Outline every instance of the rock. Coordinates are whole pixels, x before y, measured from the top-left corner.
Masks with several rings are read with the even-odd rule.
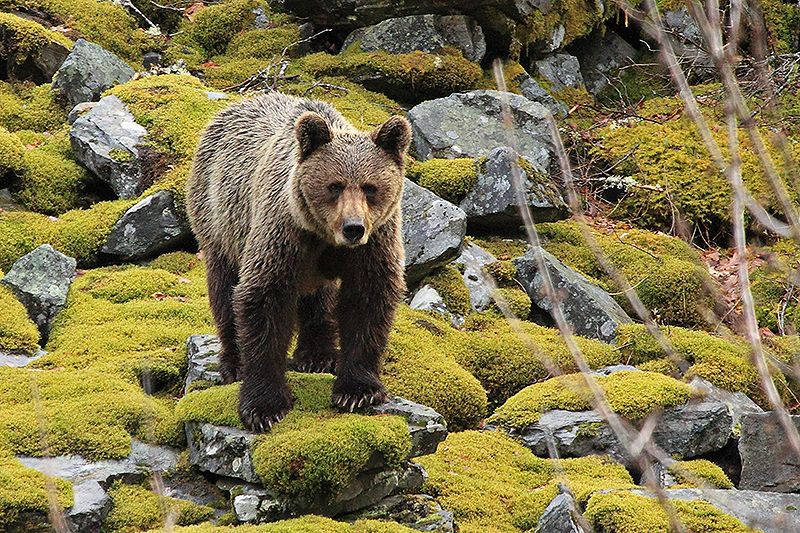
[[[16,261],[0,283],[10,288],[27,309],[28,314],[37,325],[45,342],[56,316],[65,304],[69,288],[76,275],[76,260],[57,251],[50,244],[43,244]]]
[[[0,210],[5,211],[26,211],[27,209],[20,203],[15,199],[13,194],[10,189],[6,188],[2,188],[0,191]]]
[[[21,354],[14,354],[0,351],[0,367],[4,366],[18,368],[24,367],[46,354],[47,353],[39,349],[39,352],[32,356]]]
[[[153,67],[157,67],[161,65],[163,58],[161,54],[157,52],[151,51],[144,54],[143,53],[142,62],[145,70],[148,70]]]
[[[716,70],[709,54],[705,51],[702,32],[694,19],[688,12],[685,6],[678,9],[664,11],[662,19],[666,32],[672,35],[673,50],[682,63],[691,65],[691,74],[696,78],[701,78],[716,74]]]
[[[534,170],[548,175],[553,157],[550,129],[547,122],[549,112],[543,105],[516,94],[493,90],[479,90],[455,94],[442,98],[423,102],[410,109],[408,116],[412,126],[414,147],[417,157],[423,161],[431,158],[484,157],[498,146],[507,146],[512,141],[516,142],[518,152],[533,166]],[[508,104],[514,126],[509,130],[504,127],[502,112],[504,102]]]
[[[578,519],[581,515],[576,502],[572,494],[565,487],[560,486],[561,493],[552,500],[538,521],[533,533],[585,533],[586,531],[581,525]]]
[[[188,365],[185,383],[185,391],[189,391],[192,383],[199,380],[206,381],[216,384],[222,384],[222,379],[218,370],[219,362],[219,353],[221,349],[218,337],[208,334],[192,335],[187,341]]]
[[[670,499],[683,500],[703,500],[712,504],[724,512],[738,519],[749,527],[768,533],[784,533],[792,531],[800,531],[800,495],[744,490],[701,489],[672,489],[664,491]],[[650,492],[634,489],[634,493],[645,496],[654,497]]]
[[[447,429],[446,422],[440,414],[431,408],[396,396],[390,396],[383,404],[369,408],[367,412],[371,414],[402,416],[408,422],[412,445],[411,457],[415,457],[434,453],[439,443],[447,437]]]
[[[485,162],[480,165],[474,186],[458,206],[466,213],[470,229],[480,231],[493,231],[514,230],[525,224],[520,213],[520,203],[514,187],[514,172],[521,178],[527,195],[526,204],[532,213],[534,222],[551,222],[568,217],[567,205],[559,189],[548,175],[540,174],[529,174],[520,164],[520,156],[510,147],[497,147],[489,152]]]
[[[71,52],[63,43],[53,39],[48,39],[46,43],[38,43],[39,37],[21,35],[16,36],[14,30],[10,30],[4,24],[0,28],[0,54],[2,58],[3,80],[30,80],[37,84],[48,83]],[[24,50],[17,50],[18,45],[14,44],[18,39],[25,39],[26,37],[30,40],[30,44],[35,50],[31,52]],[[10,14],[12,16],[30,20],[30,15],[17,11]],[[15,6],[9,5],[2,10],[7,12]],[[24,44],[21,48],[27,48]]]
[[[787,439],[785,431],[776,414],[769,412],[744,414],[741,418],[741,433],[738,446],[742,462],[742,468],[739,486],[742,489],[777,492],[800,492],[800,458]],[[800,430],[800,416],[791,416],[792,423]]]
[[[411,53],[415,51],[438,53],[447,45],[461,50],[465,58],[477,62],[481,61],[486,51],[486,45],[481,28],[473,19],[462,15],[441,16],[437,15],[415,15],[384,20],[377,24],[355,30],[346,38],[342,46],[343,52],[357,42],[362,51],[377,51],[381,50],[396,54]]]
[[[619,324],[630,323],[631,319],[610,295],[567,266],[541,247],[531,247],[524,257],[513,259],[517,269],[517,277],[527,292],[534,306],[543,312],[549,314],[553,311],[554,303],[550,295],[545,294],[544,277],[538,270],[538,260],[544,261],[565,318],[575,334],[608,342],[614,342]]]
[[[594,95],[599,94],[608,84],[609,77],[616,76],[620,68],[633,62],[637,52],[631,45],[616,33],[606,28],[604,32],[596,32],[572,46],[572,50],[579,62],[582,76],[589,92]]]
[[[343,516],[342,520],[352,522],[362,519],[389,521],[397,523],[418,531],[442,533],[452,533],[458,530],[452,513],[442,508],[440,504],[431,496],[423,494],[392,495],[364,509],[355,514]]]
[[[403,232],[405,255],[406,276],[411,286],[423,278],[426,274],[457,256],[466,233],[467,222],[465,213],[455,205],[440,198],[433,193],[405,178],[404,192],[402,200]]]
[[[592,454],[608,454],[618,461],[629,465],[633,464],[611,429],[597,412],[592,410],[577,412],[561,410],[552,410],[542,414],[536,424],[520,430],[491,426],[487,429],[502,429],[521,442],[538,456],[549,457],[551,444],[561,457],[580,457]],[[653,440],[665,453],[687,459],[701,456],[722,449],[730,438],[732,430],[732,418],[725,403],[697,397],[684,404],[664,409],[653,433]]]
[[[469,242],[463,248],[460,255],[453,262],[454,264],[460,266],[462,271],[462,278],[470,293],[470,300],[472,308],[479,313],[487,310],[493,305],[492,288],[490,284],[486,282],[483,273],[483,267],[498,260],[493,255],[473,243]]]
[[[146,197],[125,212],[112,229],[106,242],[101,248],[102,253],[112,255],[122,260],[131,260],[152,257],[175,247],[191,237],[191,230],[181,217],[170,192],[163,190]]]
[[[108,96],[103,98],[89,111],[75,120],[70,131],[70,138],[75,157],[98,177],[109,184],[119,198],[133,198],[139,194],[141,186],[141,174],[138,149],[147,133],[146,129],[137,123],[123,102],[115,96]]]
[[[100,46],[79,38],[75,43],[70,53],[58,70],[53,79],[53,89],[71,108],[80,103],[98,100],[103,92],[119,84],[129,81],[134,76],[134,70],[118,57]]]
[[[260,479],[253,469],[251,450],[257,435],[240,429],[203,423],[186,422],[185,427],[190,463],[196,466],[202,471],[217,475],[231,477],[253,483],[259,483]]]
[[[554,116],[561,117],[565,117],[568,113],[567,107],[564,103],[557,100],[553,97],[537,82],[529,74],[525,73],[516,79],[521,92],[524,97],[532,101],[537,102],[545,106]]]
[[[563,52],[550,55],[542,59],[535,62],[536,67],[538,74],[548,82],[552,91],[557,92],[567,88],[571,88],[576,89],[584,87],[584,81],[580,69],[580,65],[576,57]]]
[[[430,285],[426,284],[418,289],[414,294],[409,305],[412,309],[428,311],[431,311],[444,316],[450,316],[450,313],[438,291]]]
[[[206,94],[208,99],[213,101],[222,100],[226,100],[230,97],[228,95],[222,92],[212,91],[206,91]]]
[[[269,28],[270,24],[269,18],[267,14],[262,6],[258,6],[251,11],[255,18],[253,23],[254,29],[265,29]]]
[[[72,125],[79,118],[85,114],[93,108],[96,104],[96,102],[83,102],[73,107],[68,114],[67,119],[68,124]]]
[[[707,399],[715,400],[726,404],[732,417],[732,422],[734,427],[739,426],[743,415],[750,413],[763,413],[763,409],[745,394],[741,392],[731,392],[715,386],[703,378],[696,376],[691,380],[690,385],[694,388],[703,393]]]
[[[97,481],[93,480],[78,483],[73,486],[74,504],[66,513],[67,524],[71,531],[78,533],[99,533],[107,515],[112,506],[111,498]]]

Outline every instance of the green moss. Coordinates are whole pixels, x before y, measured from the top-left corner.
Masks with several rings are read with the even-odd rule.
[[[194,269],[198,266],[199,262],[197,255],[186,252],[171,252],[162,255],[152,261],[149,266],[155,269],[160,269],[178,275],[186,273]]]
[[[675,477],[679,484],[690,487],[729,489],[735,488],[733,484],[721,468],[712,462],[704,459],[695,459],[697,460],[679,461],[669,468],[669,472]]]
[[[550,375],[543,360],[548,359],[566,372],[575,372],[577,368],[571,354],[558,330],[520,321],[517,326],[524,331],[524,339],[520,337],[504,319],[485,317],[479,323],[471,322],[468,333],[455,332],[449,336],[450,350],[458,363],[478,378],[487,392],[492,404],[498,405],[528,385],[546,379]],[[624,362],[622,356],[610,346],[599,341],[575,337],[575,341],[592,369]]]
[[[422,281],[421,285],[430,284],[440,295],[445,305],[449,311],[455,314],[463,316],[469,314],[472,310],[469,290],[464,283],[461,272],[453,266],[449,265],[438,269]]]
[[[742,391],[764,407],[769,405],[761,389],[757,370],[750,360],[751,346],[742,339],[725,339],[700,331],[695,331],[677,327],[662,328],[662,332],[671,344],[676,354],[691,364],[686,377],[700,376],[715,385],[731,391]],[[660,346],[643,325],[629,324],[621,326],[618,330],[618,339],[620,350],[633,365],[665,357]],[[773,379],[782,381],[784,377],[774,370]],[[785,387],[778,383],[778,390],[785,394]]]
[[[51,31],[34,21],[19,17],[13,14],[0,12],[0,32],[5,38],[0,44],[0,56],[20,64],[33,57],[43,48],[52,42],[60,44],[67,48],[72,48],[72,42],[61,34]]]
[[[628,419],[635,420],[642,419],[655,409],[683,404],[691,398],[693,390],[690,386],[661,374],[639,371],[620,371],[607,376],[599,376],[595,378],[598,385],[604,392],[609,405],[616,413]],[[490,421],[513,428],[523,428],[536,423],[542,413],[555,409],[574,411],[591,410],[593,397],[584,378],[580,373],[554,378],[529,386],[510,398],[506,403],[496,410]]]
[[[492,277],[499,286],[505,287],[515,285],[516,273],[517,275],[516,267],[511,260],[499,260],[488,264],[485,268],[486,272]]]
[[[478,65],[467,60],[458,52],[435,54],[416,52],[408,54],[391,54],[384,52],[356,52],[337,55],[331,55],[323,53],[312,54],[297,61],[296,69],[315,77],[329,75],[345,77],[357,83],[362,83],[368,88],[378,90],[391,97],[406,101],[416,101],[448,95],[455,92],[473,89],[478,85],[483,73]]]
[[[583,0],[565,0],[552,6],[545,15],[538,9],[531,10],[524,20],[514,28],[514,42],[511,50],[517,54],[526,47],[533,45],[551,45],[553,33],[562,25],[564,29],[564,38],[560,46],[566,46],[577,38],[587,35],[600,26],[604,20],[611,16],[616,10],[610,7],[605,8],[599,7],[591,1]]]
[[[0,285],[0,351],[28,354],[32,354],[38,349],[39,335],[38,329],[29,317],[25,308],[14,296],[10,289]],[[0,280],[3,275],[0,271]]]
[[[398,468],[411,449],[406,422],[402,418],[390,416],[365,416],[357,414],[339,414],[331,408],[333,376],[323,374],[308,374],[288,373],[287,377],[295,399],[294,408],[270,433],[260,436],[254,446],[253,455],[254,468],[266,486],[282,495],[293,497],[301,496],[310,497],[334,495],[352,481],[368,462],[373,453],[380,453],[389,468]],[[209,422],[215,424],[242,427],[238,415],[238,383],[190,393],[180,401],[177,407],[177,415],[184,420]],[[314,431],[308,432],[309,425],[313,425]]]
[[[767,32],[767,43],[775,53],[792,53],[798,51],[798,32],[800,32],[800,8],[796,5],[783,3],[779,0],[763,0],[758,6],[763,14]]]
[[[444,319],[425,312],[413,311],[402,305],[398,311],[386,355],[382,379],[392,393],[431,407],[444,416],[450,430],[456,430],[476,427],[486,414],[487,404],[486,394],[479,381],[455,360],[449,343],[450,335],[458,333]]]
[[[175,528],[175,533],[414,533],[414,530],[393,522],[384,522],[373,520],[359,520],[352,524],[334,521],[333,519],[311,515],[307,515],[297,518],[258,525],[243,525],[224,527],[207,524],[191,527]]]
[[[651,533],[668,533],[672,531],[666,511],[655,498],[637,495],[626,491],[618,491],[602,494],[595,494],[588,501],[584,515],[597,530],[619,533],[638,533],[644,531]],[[736,519],[724,513],[705,501],[689,501],[671,500],[671,504],[677,513],[677,517],[687,530],[694,531],[729,533],[752,531]]]
[[[168,516],[174,517],[174,523],[180,525],[189,525],[205,521],[213,517],[215,511],[210,507],[198,505],[188,501],[174,498],[161,496],[140,485],[128,485],[116,481],[109,490],[109,495],[112,501],[112,506],[103,526],[103,532],[130,532],[143,531],[164,524]]]
[[[34,85],[28,82],[22,82],[11,84],[0,80],[0,126],[4,127],[11,131],[28,130],[40,132],[57,129],[63,126],[66,121],[66,112],[58,105],[54,99],[50,84]]]
[[[73,503],[72,485],[63,479],[49,478],[43,474],[22,465],[15,457],[0,449],[0,529],[14,532],[17,519],[28,513],[47,514],[49,506],[48,492],[54,491],[57,503],[63,509],[71,507]]]
[[[416,162],[408,167],[406,174],[409,179],[430,190],[442,198],[457,204],[471,191],[475,183],[477,176],[476,164],[475,160],[468,158],[460,158],[456,159],[433,159],[422,162]]]
[[[228,0],[220,4],[210,6],[198,12],[191,27],[191,36],[206,52],[208,56],[224,52],[228,44],[235,35],[249,26],[256,16],[251,11],[259,4],[254,0]]]
[[[705,325],[703,311],[713,309],[714,298],[707,288],[712,286],[712,282],[696,251],[680,239],[643,230],[632,229],[618,232],[610,235],[591,230],[601,252],[626,278],[644,304],[664,323],[689,326]],[[544,247],[564,263],[580,272],[614,294],[615,299],[633,314],[629,301],[598,262],[588,245],[584,242],[578,223],[571,221],[562,222],[538,224],[537,229],[544,242]]]
[[[244,58],[252,58],[266,60],[273,60],[280,56],[283,50],[300,40],[299,27],[294,23],[278,27],[265,29],[256,29],[240,33],[232,39],[227,47],[226,56]]]
[[[17,136],[0,126],[0,180],[8,173],[19,173],[24,167],[24,161],[25,149],[22,143]]]
[[[138,28],[137,23],[132,16],[127,13],[123,7],[112,2],[99,2],[95,0],[0,0],[0,10],[11,11],[16,9],[29,10],[42,13],[54,20],[55,24],[66,24],[79,35],[90,41],[98,44],[121,57],[135,67],[140,65],[142,51],[155,46],[154,39]]]
[[[795,295],[794,284],[795,273],[800,265],[797,258],[800,248],[788,239],[778,241],[772,245],[763,249],[763,254],[769,259],[764,264],[756,267],[750,274],[750,285],[754,300],[756,316],[759,326],[783,334],[794,333],[800,330],[800,303]]]
[[[510,260],[514,258],[524,256],[529,245],[526,241],[519,239],[507,239],[498,237],[484,236],[479,238],[470,236],[469,240],[493,255],[499,260]]]
[[[515,317],[522,319],[527,318],[530,313],[532,303],[530,298],[525,291],[518,287],[511,287],[507,288],[498,288],[494,296],[495,299],[500,298],[504,300]]]
[[[526,448],[499,432],[467,432],[451,433],[434,454],[416,459],[430,474],[423,489],[437,498],[444,507],[452,511],[462,531],[472,532],[489,531],[518,532],[532,530],[546,507],[558,493],[557,482],[562,480],[574,491],[579,500],[584,501],[593,492],[601,489],[634,487],[630,476],[622,466],[597,456],[559,461],[558,465],[563,469],[566,479],[557,477],[556,463],[551,460],[537,458]]]

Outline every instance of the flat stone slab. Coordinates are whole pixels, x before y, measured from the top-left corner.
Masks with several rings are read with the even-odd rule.
[[[773,412],[744,414],[741,418],[741,433],[738,444],[739,453],[743,462],[739,487],[743,489],[778,492],[800,492],[800,455],[791,446],[783,427]],[[796,428],[800,429],[800,416],[791,416],[792,422]]]

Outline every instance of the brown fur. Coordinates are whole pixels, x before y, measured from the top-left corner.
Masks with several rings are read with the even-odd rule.
[[[220,370],[225,383],[241,378],[240,415],[247,428],[264,431],[285,416],[293,403],[283,374],[296,317],[299,321],[298,343],[293,358],[299,368],[314,371],[336,371],[334,402],[349,409],[383,401],[386,393],[379,379],[381,361],[397,304],[404,290],[400,205],[404,156],[411,138],[407,120],[395,116],[370,134],[359,132],[328,104],[273,93],[230,106],[211,122],[200,141],[188,187],[187,205],[192,227],[206,257],[210,303],[221,341]]]

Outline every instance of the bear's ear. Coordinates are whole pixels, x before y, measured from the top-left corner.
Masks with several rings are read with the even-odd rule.
[[[332,137],[330,129],[327,123],[319,114],[312,112],[304,112],[297,120],[295,124],[295,132],[300,150],[300,157],[301,161],[305,159],[321,146],[331,141]]]
[[[411,140],[411,128],[409,123],[404,117],[398,116],[393,116],[372,132],[372,138],[376,145],[387,152],[401,162],[405,154],[409,147]]]

